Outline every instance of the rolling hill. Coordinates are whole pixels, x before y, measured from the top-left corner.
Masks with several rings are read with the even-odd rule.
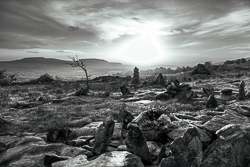
[[[54,76],[59,76],[63,78],[80,78],[84,76],[82,70],[79,68],[74,68],[67,64],[67,63],[71,61],[66,61],[57,59],[49,58],[38,57],[35,57],[31,58],[26,58],[18,60],[10,61],[0,61],[0,69],[6,69],[10,72],[16,75],[18,79],[25,80],[34,78],[46,73],[50,74]],[[109,62],[101,59],[85,59],[85,63],[90,75],[92,75],[92,77],[103,75],[110,74],[130,69],[130,71],[133,67],[134,66],[129,66],[118,63]]]

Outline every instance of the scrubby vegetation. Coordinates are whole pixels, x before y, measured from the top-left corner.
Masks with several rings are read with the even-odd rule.
[[[76,132],[83,129],[91,123],[106,120],[113,121],[122,126],[115,129],[124,128],[133,127],[135,122],[138,126],[133,129],[141,132],[136,134],[148,133],[143,140],[145,146],[147,146],[144,140],[158,142],[158,146],[166,144],[166,149],[172,149],[174,141],[179,141],[178,137],[185,137],[182,135],[190,132],[197,142],[188,142],[194,144],[192,147],[184,148],[185,151],[180,151],[188,154],[191,148],[199,146],[198,152],[202,152],[215,142],[216,144],[217,134],[218,126],[231,124],[231,121],[238,124],[244,121],[248,123],[249,112],[250,86],[249,84],[250,78],[248,71],[244,70],[240,70],[238,66],[232,67],[235,71],[216,73],[212,70],[215,66],[208,63],[196,65],[193,70],[174,74],[155,74],[145,77],[139,76],[139,69],[135,68],[133,77],[103,76],[92,79],[88,81],[84,80],[75,80],[69,81],[57,76],[54,77],[47,73],[42,75],[35,79],[25,82],[17,82],[3,70],[0,78],[5,79],[10,79],[10,84],[1,84],[0,91],[0,124],[1,130],[0,135],[5,136],[16,136],[21,137],[32,134],[36,138],[42,136],[47,135],[47,142],[53,141],[53,138],[48,140],[49,133],[56,132],[55,135],[59,136],[62,131],[68,132],[69,129]],[[202,134],[210,139],[201,144],[200,138],[196,129],[200,129]],[[73,143],[66,143],[66,139],[64,135],[62,143],[82,149],[82,147],[76,146],[76,141],[71,140]],[[90,89],[86,92],[80,92],[87,83]],[[130,92],[128,90],[133,83],[137,85],[136,89]],[[154,163],[158,164],[157,159],[158,153],[151,156],[155,161]],[[175,156],[177,159],[179,156],[170,152],[168,156]],[[84,138],[76,138],[84,141],[85,145],[89,145]],[[226,65],[222,65],[218,68],[230,68]],[[122,93],[121,85],[128,93]],[[209,102],[209,99],[217,99],[216,102]],[[129,119],[121,117],[125,115],[130,116]],[[188,144],[184,144],[184,146],[180,145],[175,148],[184,147]],[[144,164],[151,163],[143,159]],[[196,157],[191,151],[190,155]],[[131,124],[127,120],[133,120]],[[2,164],[8,164],[4,160]],[[121,136],[119,140],[124,140]],[[196,138],[193,134],[197,134]],[[92,135],[89,139],[93,139]],[[218,119],[211,119],[214,117]]]

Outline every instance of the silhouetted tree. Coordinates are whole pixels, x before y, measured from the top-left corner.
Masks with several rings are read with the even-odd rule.
[[[77,54],[76,57],[70,57],[72,60],[72,62],[67,63],[69,64],[73,67],[79,67],[85,72],[86,80],[87,92],[89,89],[89,78],[85,63],[84,64],[85,60],[83,59],[78,59],[78,58]]]

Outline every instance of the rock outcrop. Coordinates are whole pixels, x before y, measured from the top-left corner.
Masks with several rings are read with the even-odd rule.
[[[97,167],[131,167],[129,166],[138,167],[144,167],[144,166],[139,157],[135,155],[125,151],[115,151],[111,152],[108,152],[101,155],[97,158],[96,159],[91,161],[87,160],[87,157],[83,155],[80,155],[74,158],[67,160],[56,162],[52,164],[52,167]]]

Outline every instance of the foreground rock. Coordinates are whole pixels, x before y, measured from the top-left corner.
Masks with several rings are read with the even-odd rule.
[[[169,167],[167,166],[174,167],[184,167],[199,166],[201,163],[203,156],[202,143],[200,140],[200,136],[198,130],[195,128],[190,128],[184,133],[183,137],[177,138],[170,146],[171,152],[172,150],[173,155],[161,161],[160,167]]]
[[[115,124],[112,116],[109,116],[104,120],[102,125],[97,129],[95,136],[95,142],[94,146],[92,150],[93,153],[97,154],[101,154],[105,152],[109,143],[110,143],[114,130],[114,128]]]
[[[217,115],[215,116],[210,120],[203,125],[203,128],[213,133],[214,133],[218,130],[227,125],[232,124],[239,124],[250,123],[250,122],[249,118],[244,116],[240,114],[235,111],[231,110],[227,110],[226,109],[225,114],[221,115]]]
[[[56,162],[52,164],[52,167],[144,167],[144,166],[139,157],[130,153],[126,151],[114,151],[112,152],[108,152],[101,155],[96,159],[91,161],[88,161],[86,156],[82,155],[80,155],[74,158],[68,160]]]
[[[227,166],[234,167],[245,167],[249,166],[250,162],[249,156],[250,148],[250,132],[248,131],[244,131],[244,132],[238,135],[233,135],[225,140],[221,139],[216,140],[216,141],[207,148],[204,153],[204,157],[202,163],[201,162],[201,167],[212,167],[210,166],[217,167]]]
[[[64,145],[64,144],[59,143],[53,144],[49,144],[45,143],[43,139],[39,137],[29,136],[27,136],[8,144],[8,149],[0,154],[0,166],[7,167],[20,167],[18,166],[32,167],[36,166],[37,167],[43,167],[45,154],[51,154],[55,153],[59,156],[73,157],[79,155],[87,155],[91,154],[90,152],[84,149]]]
[[[134,119],[134,116],[124,108],[126,107],[124,105],[123,107],[119,112],[119,121],[120,121],[122,125],[121,132],[121,140],[124,136],[124,130],[128,130],[128,127],[127,127],[130,122]]]
[[[138,126],[134,125],[131,125],[128,134],[127,138],[125,142],[128,149],[132,151],[132,153],[133,153],[138,156],[141,157],[142,161],[146,164],[151,164],[152,162],[150,153],[145,139],[143,136],[143,135]]]

